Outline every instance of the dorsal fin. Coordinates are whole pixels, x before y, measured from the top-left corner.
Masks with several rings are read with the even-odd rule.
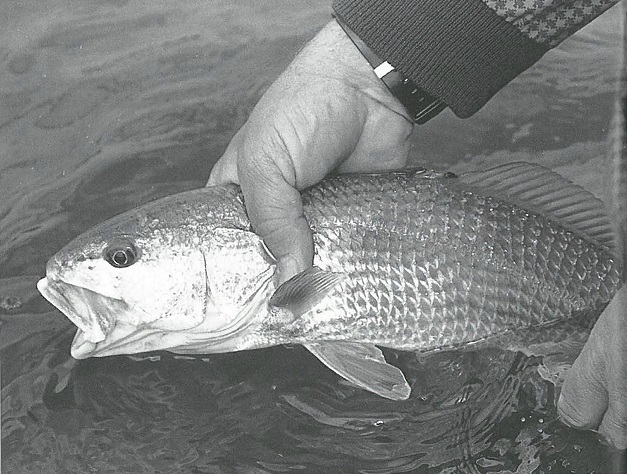
[[[535,211],[553,218],[568,226],[589,238],[610,248],[614,248],[614,231],[603,202],[584,188],[568,180],[559,174],[540,165],[523,162],[514,162],[486,170],[466,173],[459,176],[459,180],[466,184],[503,198],[531,211]]]

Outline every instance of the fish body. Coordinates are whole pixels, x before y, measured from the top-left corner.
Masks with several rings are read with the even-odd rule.
[[[289,329],[299,341],[345,339],[370,342],[399,349],[426,350],[459,345],[511,330],[550,323],[584,311],[598,312],[611,298],[619,281],[618,270],[608,249],[541,215],[459,185],[457,177],[396,175],[353,178],[336,177],[306,192],[303,197],[306,215],[314,234],[316,253],[314,264],[323,270],[348,275],[313,312],[295,322]]]
[[[314,268],[277,287],[275,262],[251,228],[238,186],[227,185],[195,190],[155,201],[105,222],[73,241],[48,262],[47,277],[38,284],[39,291],[80,327],[71,350],[76,358],[161,350],[190,354],[245,350],[287,343],[303,344],[327,365],[353,382],[390,398],[406,398],[407,387],[397,392],[405,380],[387,364],[375,345],[404,350],[424,351],[454,347],[581,316],[596,317],[621,286],[621,268],[612,250],[610,222],[603,215],[603,204],[580,187],[539,166],[517,163],[463,176],[419,170],[380,174],[334,176],[302,193],[305,215],[313,231],[315,249]],[[377,392],[374,373],[382,369],[384,379]],[[361,374],[359,360],[372,364]]]

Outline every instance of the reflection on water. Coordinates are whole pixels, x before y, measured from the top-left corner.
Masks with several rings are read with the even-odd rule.
[[[553,387],[538,375],[539,358],[495,349],[434,354],[426,358],[399,352],[397,362],[414,388],[410,399],[401,403],[385,400],[345,383],[313,359],[303,348],[276,348],[252,352],[212,356],[206,360],[188,360],[165,354],[143,358],[115,357],[82,361],[72,368],[68,384],[58,393],[59,379],[67,373],[69,365],[63,356],[72,337],[66,326],[37,338],[46,349],[36,350],[31,336],[12,346],[10,360],[23,374],[8,374],[3,383],[3,447],[5,472],[85,472],[94,467],[100,472],[285,472],[289,471],[389,473],[394,472],[531,472],[539,466],[562,473],[565,466],[583,474],[607,466],[606,455],[592,434],[569,431],[555,418]]]
[[[590,433],[568,429],[558,421],[554,406],[557,389],[544,378],[558,377],[573,360],[586,334],[581,328],[570,346],[553,346],[555,355],[540,357],[490,348],[425,355],[387,351],[386,356],[404,370],[413,388],[410,400],[395,403],[352,387],[325,368],[304,349],[282,347],[189,360],[164,353],[132,358],[120,357],[75,362],[68,357],[74,328],[39,296],[33,283],[43,274],[46,260],[72,237],[105,218],[156,197],[203,185],[211,167],[260,95],[308,37],[329,18],[329,2],[320,0],[302,5],[276,0],[245,2],[187,0],[161,5],[130,0],[100,2],[60,0],[45,3],[29,1],[0,4],[0,279],[0,354],[2,358],[2,466],[6,472],[164,472],[214,473],[267,472],[505,472],[611,472],[615,456]],[[460,121],[447,112],[416,131],[411,161],[460,171],[518,159],[546,164],[604,197],[607,163],[607,144],[621,54],[619,10],[614,8],[510,85],[472,119]]]

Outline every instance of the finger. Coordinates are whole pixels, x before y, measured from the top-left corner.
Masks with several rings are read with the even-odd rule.
[[[625,360],[627,353],[625,346],[626,342],[624,308],[627,289],[623,288],[601,315],[580,355],[566,375],[564,384],[558,403],[558,412],[565,423],[574,427],[593,429],[599,428],[599,432],[612,444],[620,446],[625,444],[625,426],[627,422],[626,404],[627,378]]]
[[[605,318],[611,322],[612,336],[609,347],[613,348],[608,369],[608,408],[599,427],[599,433],[607,442],[620,449],[627,449],[627,325],[626,321],[627,295],[627,288],[623,287],[606,310]]]
[[[569,426],[585,429],[593,429],[598,427],[608,406],[608,393],[606,387],[605,345],[607,341],[606,311],[604,312],[595,325],[586,344],[571,368],[565,375],[564,383],[558,401],[558,412],[562,420]]]
[[[211,186],[219,184],[225,184],[230,183],[235,184],[239,184],[239,181],[237,173],[237,159],[238,151],[242,145],[245,132],[246,124],[233,136],[226,150],[213,167],[208,181],[206,186]]]
[[[564,383],[558,402],[558,412],[563,422],[572,427],[583,429],[594,429],[598,427],[608,406],[608,393],[604,386],[604,381],[601,376],[603,364],[599,362],[598,356],[592,355],[587,345],[566,375]]]
[[[295,180],[293,172],[282,169],[276,161],[280,153],[275,147],[274,153],[266,151],[262,147],[246,151],[246,159],[240,161],[238,170],[247,211],[254,230],[263,240],[277,262],[279,284],[311,266],[313,261],[313,238],[304,214],[300,193],[294,188]]]

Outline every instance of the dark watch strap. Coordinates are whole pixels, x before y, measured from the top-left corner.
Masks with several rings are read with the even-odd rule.
[[[371,64],[377,77],[382,80],[391,93],[401,102],[414,122],[418,124],[424,124],[447,107],[442,101],[432,96],[418,87],[409,79],[387,62],[381,59],[336,15],[333,15],[335,19],[368,62]]]

